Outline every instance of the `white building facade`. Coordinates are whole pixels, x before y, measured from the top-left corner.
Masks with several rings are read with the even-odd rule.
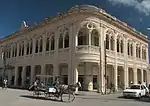
[[[93,91],[95,88],[103,92],[105,91],[105,88],[110,88],[110,85],[113,84],[116,90],[121,89],[128,87],[132,83],[145,82],[149,83],[149,71],[148,40],[147,36],[140,33],[123,22],[110,15],[103,10],[94,6],[86,5],[82,5],[80,6],[76,6],[72,8],[67,12],[63,14],[59,14],[53,18],[47,18],[43,21],[38,24],[26,27],[22,25],[21,29],[7,37],[0,40],[0,49],[1,55],[5,50],[6,58],[6,64],[12,67],[6,69],[6,74],[8,77],[8,82],[10,86],[23,87],[27,86],[32,84],[35,79],[35,76],[40,74],[43,75],[56,75],[63,76],[60,82],[67,84],[73,84],[80,81],[82,85],[82,90],[88,90]],[[3,67],[3,61],[1,58],[0,66]],[[3,68],[2,67],[1,72],[2,72]]]

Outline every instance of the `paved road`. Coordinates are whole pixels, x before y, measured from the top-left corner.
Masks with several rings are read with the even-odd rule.
[[[119,97],[122,95],[120,94],[102,95],[101,96],[97,94],[91,93],[88,94],[82,93],[76,97],[75,101],[71,103],[66,103],[57,101],[45,100],[42,98],[37,99],[33,98],[32,97],[32,92],[27,91],[23,90],[10,89],[6,90],[1,90],[0,88],[0,102],[1,106],[67,106],[65,105],[70,106],[142,106],[146,106],[150,105],[150,100],[148,98],[140,100],[134,99],[126,99]]]

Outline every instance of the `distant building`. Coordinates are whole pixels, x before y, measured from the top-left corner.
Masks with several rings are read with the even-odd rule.
[[[6,59],[6,64],[13,67],[6,69],[6,73],[8,77],[8,81],[10,86],[18,86],[23,87],[27,85],[31,85],[34,80],[36,75],[57,75],[62,76],[61,83],[69,84],[73,84],[80,80],[83,90],[93,90],[98,88],[104,93],[105,87],[109,88],[112,83],[115,86],[116,90],[130,86],[131,83],[138,83],[138,81],[145,82],[149,82],[149,71],[148,40],[147,36],[140,33],[123,22],[110,15],[103,10],[94,6],[88,5],[82,5],[73,7],[67,12],[63,14],[59,14],[53,18],[47,18],[43,21],[38,24],[29,26],[24,22],[23,23],[20,30],[0,40],[0,49],[1,55],[5,49]],[[3,67],[3,60],[0,61],[0,66]]]

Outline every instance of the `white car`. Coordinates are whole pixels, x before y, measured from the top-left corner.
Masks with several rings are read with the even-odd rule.
[[[145,85],[139,84],[135,84],[133,85],[129,88],[128,88],[123,91],[123,96],[126,97],[138,97],[139,98],[143,96],[147,96],[149,94],[149,90]]]

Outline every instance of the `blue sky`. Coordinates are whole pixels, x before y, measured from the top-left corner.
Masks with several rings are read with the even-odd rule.
[[[150,21],[149,23],[150,17],[150,0],[52,0],[4,0],[0,0],[0,38],[1,38],[10,34],[18,30],[20,27],[21,22],[24,20],[28,23],[26,24],[32,24],[39,21],[44,19],[46,17],[50,16],[54,16],[59,12],[65,12],[69,10],[72,7],[76,5],[85,4],[89,4],[97,6],[104,9],[109,13],[117,18],[126,22],[131,26],[144,33],[145,34],[150,35],[150,31],[147,31],[146,28],[150,26]]]

